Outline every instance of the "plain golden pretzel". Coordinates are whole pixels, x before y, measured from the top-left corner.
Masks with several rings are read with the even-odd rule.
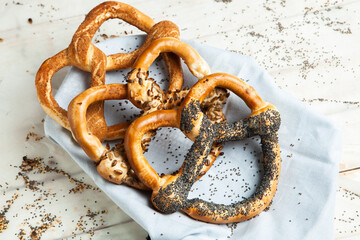
[[[112,182],[119,184],[124,183],[140,189],[147,189],[137,178],[129,167],[124,151],[122,142],[118,143],[116,147],[112,149],[108,149],[107,147],[102,145],[101,140],[95,135],[89,132],[86,119],[86,113],[90,105],[98,101],[127,99],[127,85],[121,84],[109,84],[90,88],[81,93],[70,102],[68,109],[68,116],[71,129],[74,137],[88,156],[98,164],[97,169],[100,175]],[[218,88],[218,91],[212,91],[209,96],[203,103],[203,108],[206,109],[206,114],[215,122],[220,122],[224,121],[221,110],[219,110],[227,98],[227,93]],[[220,145],[213,149],[204,166],[201,176],[209,169],[221,150]],[[144,150],[144,144],[151,140],[152,135],[147,132],[142,137],[140,147]],[[124,132],[130,124],[130,122],[122,123]],[[173,106],[177,106],[177,102],[172,102]]]
[[[179,38],[179,30],[176,25],[168,21],[164,21],[157,24],[149,17],[132,7],[126,4],[117,2],[104,2],[93,9],[89,13],[74,35],[68,48],[48,59],[42,64],[36,76],[36,88],[39,101],[45,112],[62,126],[67,129],[70,129],[66,110],[59,106],[52,94],[52,89],[51,80],[53,75],[62,68],[69,65],[75,66],[85,71],[91,72],[91,81],[90,86],[96,86],[105,84],[105,71],[131,67],[138,56],[147,46],[151,41],[165,36]],[[120,18],[127,22],[148,33],[148,35],[143,45],[136,50],[130,53],[120,53],[107,56],[99,49],[91,43],[93,36],[102,23],[111,18]],[[88,112],[88,121],[91,132],[102,140],[106,138],[111,139],[121,137],[123,126],[117,126],[107,127],[103,114],[103,103],[99,102],[91,106]],[[170,79],[173,84],[172,88],[177,89],[181,89],[183,80],[181,66],[179,58],[173,55],[164,55],[165,63],[169,70]]]

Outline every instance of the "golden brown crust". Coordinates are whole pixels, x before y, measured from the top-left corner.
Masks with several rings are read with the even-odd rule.
[[[146,72],[157,57],[163,52],[170,52],[174,53],[183,59],[191,72],[199,79],[211,73],[210,69],[206,61],[189,45],[177,39],[170,37],[163,37],[163,38],[152,41],[148,47],[143,51],[134,64],[133,69],[141,69],[142,72]]]
[[[143,154],[141,146],[141,141],[142,137],[147,131],[156,129],[160,127],[178,127],[176,124],[176,120],[177,110],[172,109],[170,110],[159,110],[155,112],[150,113],[135,120],[129,127],[126,133],[124,141],[124,145],[126,154],[131,167],[134,171],[140,180],[142,182],[151,189],[158,189],[160,185],[160,177],[156,172],[148,163]]]
[[[73,136],[84,150],[88,156],[96,162],[100,161],[101,157],[108,151],[101,143],[101,140],[95,135],[88,131],[87,120],[87,112],[90,105],[99,101],[109,100],[114,99],[127,99],[127,86],[123,84],[110,84],[108,85],[103,85],[90,88],[80,94],[71,101],[68,107],[68,118]]]
[[[127,160],[124,156],[122,144],[121,142],[114,148],[110,151],[102,145],[98,137],[87,131],[86,112],[89,106],[97,101],[127,99],[127,85],[119,84],[108,84],[87,89],[72,100],[69,105],[68,110],[68,117],[72,131],[74,137],[89,157],[99,164],[97,168],[101,176],[108,180],[119,184],[122,182],[137,188],[144,189],[132,171],[121,168],[120,164],[127,166]],[[227,91],[220,89],[216,89],[216,91],[211,92],[208,98],[205,99],[203,106],[206,112],[214,122],[224,122],[225,118],[218,118],[218,111],[221,113],[221,106],[227,98]],[[148,128],[143,132],[138,129],[134,132],[139,139],[139,151],[143,154],[144,149],[153,136],[153,132],[148,130],[156,130],[156,124],[161,124],[169,118],[165,116],[156,119],[157,123],[145,122],[143,124],[149,123]],[[221,144],[216,144],[212,149],[207,161],[202,170],[201,176],[205,174],[215,160],[222,148]],[[175,100],[167,102],[164,106],[170,109],[176,108],[189,90],[175,91],[171,96],[177,96],[177,93],[182,94]],[[120,123],[124,132],[131,123]],[[113,165],[116,154],[118,164]],[[132,179],[133,184],[131,185],[129,178]],[[211,110],[215,108],[219,110]]]
[[[57,122],[66,129],[70,129],[70,127],[67,118],[66,111],[58,105],[57,101],[53,98],[52,91],[51,79],[54,74],[59,70],[64,67],[70,65],[70,61],[67,57],[67,48],[54,56],[44,61],[37,73],[36,78],[36,87],[38,99],[45,112]]]
[[[179,30],[177,26],[169,21],[164,21],[157,24],[149,17],[132,7],[126,4],[117,2],[105,2],[92,9],[77,30],[73,37],[69,47],[44,62],[37,73],[36,80],[37,95],[40,103],[47,114],[65,128],[70,130],[66,110],[59,106],[52,94],[51,78],[62,67],[70,65],[75,66],[85,71],[91,72],[91,87],[105,84],[105,71],[110,70],[125,68],[132,66],[137,57],[153,40],[166,36],[175,38],[179,38]],[[91,41],[96,31],[102,23],[111,18],[120,18],[127,22],[148,33],[145,43],[138,49],[130,53],[120,53],[107,56],[99,49],[92,44]],[[103,113],[103,103],[99,102],[90,107],[87,113],[88,117],[88,126],[91,132],[98,137],[102,141],[106,138],[112,139],[122,137],[124,132],[121,125],[107,127]],[[178,82],[182,87],[182,71],[180,62],[177,56],[166,56],[167,61],[166,65],[169,69],[170,76],[173,82]]]
[[[177,39],[170,37],[162,37],[164,38],[157,39],[151,42],[138,57],[127,77],[128,87],[128,95],[131,102],[136,106],[147,112],[150,112],[155,110],[164,109],[164,103],[172,100],[169,94],[171,93],[180,91],[183,83],[182,79],[178,81],[171,79],[170,82],[170,86],[167,94],[165,95],[153,78],[148,78],[148,70],[150,66],[161,53],[174,53],[182,58],[190,69],[197,77],[201,77],[210,73],[209,66],[193,48],[187,44]],[[176,63],[181,64],[178,60]]]
[[[71,59],[73,65],[85,71],[91,71],[92,67],[91,62],[99,62],[92,59],[98,55],[103,55],[102,51],[93,45],[91,41],[98,28],[106,21],[113,18],[119,18],[145,32],[148,33],[155,23],[152,19],[135,8],[126,4],[118,2],[105,2],[100,4],[90,11],[75,33],[68,48],[69,52],[69,59]],[[102,59],[105,64],[107,70],[114,70],[129,67],[130,62],[129,59],[136,57],[140,51],[136,50],[130,53],[120,54],[114,54]],[[107,59],[111,59],[116,61],[110,61],[107,64]],[[121,65],[120,63],[124,64],[126,65]]]
[[[124,183],[128,185],[140,189],[145,190],[148,188],[140,182],[138,180],[133,171],[129,168],[122,144],[120,143],[114,148],[109,151],[106,147],[102,145],[100,139],[95,135],[89,132],[88,130],[86,118],[87,118],[87,110],[92,104],[100,101],[116,99],[127,99],[127,85],[121,84],[110,84],[90,88],[80,94],[71,101],[68,108],[68,117],[73,136],[88,156],[98,164],[97,169],[100,175],[110,181],[119,184]],[[123,127],[123,132],[130,123],[122,123],[117,125]],[[152,135],[149,133],[144,139],[150,139]]]

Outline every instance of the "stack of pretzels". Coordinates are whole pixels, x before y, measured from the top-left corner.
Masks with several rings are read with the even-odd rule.
[[[123,183],[139,189],[152,191],[151,200],[155,208],[164,213],[171,213],[181,210],[194,219],[215,223],[227,223],[243,221],[252,218],[269,206],[276,191],[281,163],[277,132],[280,125],[280,114],[272,104],[262,101],[253,88],[237,77],[224,73],[212,74],[206,61],[189,45],[179,40],[180,33],[178,27],[170,21],[163,21],[156,23],[149,17],[127,4],[116,2],[104,2],[90,11],[74,35],[68,48],[48,59],[42,64],[36,76],[36,86],[39,102],[47,114],[62,126],[70,131],[77,142],[95,163],[99,174],[107,180],[117,184]],[[211,203],[198,199],[188,199],[189,192],[195,181],[205,174],[220,153],[224,142],[245,139],[256,135],[260,136],[264,160],[264,174],[260,184],[252,196],[242,201],[229,205]],[[152,138],[160,127],[178,127],[193,143],[184,160],[182,167],[172,175],[159,175],[148,163],[143,154],[147,149]],[[147,37],[142,46],[130,53],[119,53],[107,56],[92,43],[93,36],[102,23],[111,18],[119,18],[147,33]],[[91,73],[90,87],[72,100],[66,110],[59,106],[52,94],[51,78],[58,70],[69,65]],[[127,99],[135,106],[141,110],[140,116],[132,122],[121,123],[111,126],[106,125],[104,114],[104,100]],[[229,95],[229,90],[240,97],[251,110],[250,116],[235,123],[227,123],[222,108]],[[164,92],[154,79],[149,77],[149,67],[161,54],[169,75],[169,88]],[[129,69],[126,79],[126,84],[114,83],[105,85],[105,75],[108,70]],[[199,81],[190,88],[183,88],[183,73],[180,58],[184,61],[190,71]],[[108,140],[115,140],[119,143],[111,149],[104,143]]]

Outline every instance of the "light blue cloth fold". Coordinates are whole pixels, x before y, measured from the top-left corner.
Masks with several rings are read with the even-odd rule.
[[[275,105],[280,112],[282,121],[279,134],[282,162],[282,168],[277,192],[269,210],[250,220],[235,224],[210,224],[194,220],[180,212],[168,215],[162,214],[155,210],[150,203],[150,194],[126,186],[109,183],[98,175],[94,164],[72,138],[70,133],[47,116],[45,123],[45,131],[47,136],[67,151],[74,160],[116,204],[146,230],[152,239],[268,239],[333,239],[333,224],[338,165],[341,153],[341,131],[330,121],[284,91],[278,88],[269,74],[251,58],[200,44],[193,41],[185,41],[198,51],[201,56],[207,61],[213,73],[224,72],[235,75],[253,86],[262,99]],[[255,138],[225,144],[224,155],[219,157],[207,174],[194,185],[189,197],[199,197],[219,203],[233,203],[251,195],[259,181],[262,173],[261,152],[259,138]],[[150,145],[149,152],[145,155],[149,162],[158,172],[171,173],[181,166],[184,154],[191,145],[191,141],[185,138],[178,129],[160,129]],[[74,68],[69,73],[56,94],[56,98],[62,107],[66,108],[71,99],[88,87],[90,75]],[[109,125],[129,119],[124,117],[139,112],[123,101],[106,101],[106,119]],[[128,36],[123,38],[110,39],[97,45],[107,54],[120,52],[121,48],[134,50],[143,40],[145,36]],[[239,120],[251,113],[245,104],[232,93],[224,109],[229,122]],[[165,90],[167,75],[163,62],[159,61],[150,68],[150,74]],[[124,77],[129,70],[108,72],[106,76],[106,83],[124,82]],[[185,85],[191,86],[196,80],[184,64]]]

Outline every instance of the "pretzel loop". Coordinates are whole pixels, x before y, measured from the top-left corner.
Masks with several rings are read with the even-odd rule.
[[[97,169],[100,175],[111,181],[119,184],[123,182],[138,189],[147,189],[147,187],[137,180],[137,178],[134,173],[130,168],[127,162],[122,145],[118,143],[111,151],[102,145],[100,139],[95,135],[88,131],[88,128],[86,118],[86,113],[90,105],[98,101],[111,100],[127,99],[127,85],[121,84],[110,84],[90,88],[80,94],[70,102],[68,109],[69,120],[73,135],[87,155],[98,164]],[[129,125],[128,121],[122,124],[125,130]]]
[[[73,65],[85,71],[91,71],[91,62],[98,62],[91,59],[102,51],[93,45],[91,42],[94,35],[101,25],[106,21],[113,18],[119,18],[143,31],[148,33],[155,23],[152,19],[135,8],[126,4],[118,2],[104,2],[91,10],[87,15],[85,19],[78,28],[68,48],[69,55],[73,56]],[[104,62],[107,70],[112,70],[130,67],[131,62],[131,58],[136,58],[139,51],[138,49],[129,54],[120,53],[111,55],[104,58],[108,58]],[[127,57],[119,61],[116,60],[120,57]]]
[[[264,167],[264,174],[258,187],[253,195],[246,199],[229,205],[211,203],[198,198],[187,200],[182,206],[183,211],[193,218],[198,220],[215,223],[226,223],[243,221],[251,218],[257,215],[271,204],[272,199],[276,191],[280,173],[281,163],[277,132],[280,124],[280,117],[278,112],[270,105],[266,110],[248,117],[239,122],[231,125],[226,123],[224,124],[214,124],[212,128],[214,132],[214,141],[218,142],[222,142],[240,140],[257,135],[261,137],[261,145],[263,153]],[[225,136],[221,133],[226,129]]]

